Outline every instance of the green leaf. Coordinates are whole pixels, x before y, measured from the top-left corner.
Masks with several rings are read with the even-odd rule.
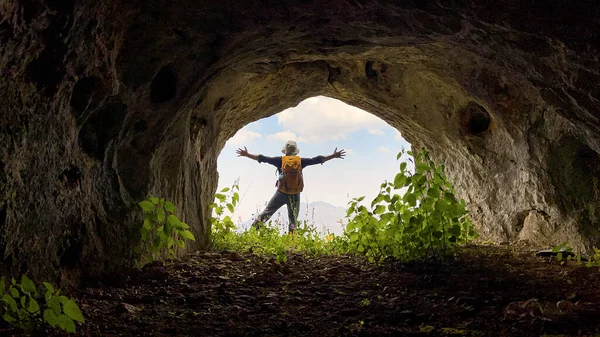
[[[410,205],[414,207],[415,205],[416,207],[416,197],[415,195],[411,193],[407,193],[404,198],[409,204]]]
[[[453,226],[449,228],[448,232],[451,234],[455,236],[460,236],[461,231],[461,227],[458,225],[453,225]]]
[[[153,212],[154,208],[154,204],[151,202],[146,200],[141,202],[138,205],[142,208],[144,212]]]
[[[153,222],[150,218],[146,217],[145,217],[142,228],[146,230],[146,231],[150,231],[152,227]]]
[[[397,173],[394,179],[394,187],[397,189],[403,187],[406,182],[406,176],[402,173]]]
[[[400,168],[401,172],[405,171],[407,166],[407,163],[406,162],[402,162],[400,165]]]
[[[166,214],[163,208],[159,208],[157,212],[157,221],[162,223],[166,218]]]
[[[434,208],[438,211],[443,213],[448,209],[448,205],[446,201],[444,200],[438,200],[435,204]]]
[[[40,309],[40,307],[38,303],[34,298],[30,298],[30,302],[28,307],[27,310],[31,313],[35,313],[39,311]]]
[[[72,332],[73,334],[76,330],[76,327],[74,321],[70,318],[63,314],[61,314],[57,316],[57,323],[60,328],[68,332]]]
[[[172,202],[168,202],[168,200],[165,204],[165,209],[170,212],[173,213],[175,213],[175,206]]]
[[[184,230],[180,232],[180,234],[183,238],[188,239],[194,241],[195,241],[195,237],[192,232],[191,232],[188,230]]]
[[[374,211],[375,214],[379,214],[383,213],[386,209],[387,208],[383,205],[377,205],[376,209]]]
[[[50,326],[55,327],[57,326],[58,322],[58,318],[53,309],[45,309],[43,313],[43,318]]]
[[[358,202],[362,202],[360,201],[364,200],[365,196],[362,196],[358,198],[357,201]]]
[[[180,220],[176,215],[172,214],[170,215],[169,215],[167,219],[167,223],[171,226],[177,228],[180,226]]]
[[[11,311],[16,313],[17,311],[17,303],[13,297],[8,294],[3,294],[2,296],[2,300],[10,307]]]
[[[10,286],[10,293],[13,298],[19,298],[20,296],[20,294],[18,290],[12,286]]]
[[[415,171],[419,173],[421,173],[430,169],[430,166],[425,163],[417,162],[416,165]]]
[[[189,229],[190,227],[187,223],[183,222],[180,222],[180,228],[183,229]]]
[[[83,323],[85,322],[83,315],[78,306],[73,300],[68,299],[64,302],[63,303],[63,310],[66,315],[70,318],[78,322]]]
[[[229,191],[231,189],[228,187],[223,188],[220,192],[222,193],[225,193]]]
[[[5,312],[3,316],[2,316],[5,321],[9,323],[12,323],[16,321],[16,319],[7,312]]]
[[[160,201],[159,198],[154,197],[150,197],[149,200],[152,204],[157,205],[161,202]]]
[[[52,309],[56,315],[60,314],[62,312],[59,299],[55,296],[53,297],[52,297],[46,301],[46,306]]]
[[[232,214],[234,211],[234,206],[230,203],[229,203],[226,205],[228,209]]]
[[[226,198],[226,196],[222,194],[217,193],[216,195],[215,193],[215,198],[217,198],[220,202],[224,202]]]
[[[59,301],[64,305],[67,302],[71,300],[67,297],[63,295],[59,296],[58,297]]]
[[[443,234],[441,231],[434,231],[432,234],[433,237],[437,239],[438,239],[442,238]]]
[[[185,244],[186,243],[182,240],[177,240],[176,244],[177,242],[177,244],[180,248],[184,248]]]
[[[51,294],[54,293],[54,288],[50,283],[46,282],[42,282],[42,283]]]

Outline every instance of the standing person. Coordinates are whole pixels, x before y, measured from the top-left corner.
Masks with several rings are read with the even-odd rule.
[[[268,221],[275,212],[285,204],[287,206],[289,221],[289,233],[293,232],[297,224],[300,201],[300,194],[303,190],[304,184],[302,170],[308,166],[323,163],[334,158],[339,158],[343,159],[345,152],[343,149],[337,152],[337,147],[332,154],[325,156],[321,155],[313,158],[302,158],[298,156],[299,150],[295,141],[286,141],[285,145],[281,151],[285,156],[273,157],[269,157],[261,155],[256,155],[248,153],[246,147],[237,149],[236,153],[240,156],[246,157],[257,161],[260,163],[265,162],[275,166],[279,175],[279,177],[275,185],[277,189],[275,193],[265,208],[257,217],[251,226],[257,227],[261,223]]]

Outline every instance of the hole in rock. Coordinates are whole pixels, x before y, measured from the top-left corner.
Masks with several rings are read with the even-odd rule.
[[[6,205],[2,206],[4,207],[0,207],[0,230],[3,229],[4,226],[6,221],[7,213],[6,209]]]
[[[72,166],[68,169],[63,171],[58,179],[64,181],[67,186],[71,188],[74,188],[80,180],[81,178],[81,169],[76,166]]]
[[[94,77],[86,77],[81,79],[75,84],[71,97],[70,104],[74,111],[77,116],[80,116],[87,108],[95,88],[98,78]]]
[[[38,89],[41,90],[47,88],[49,94],[53,93],[57,85],[62,79],[62,75],[59,66],[50,53],[44,51],[34,60],[27,65],[26,73],[33,81]]]
[[[491,123],[491,117],[489,113],[486,109],[479,105],[473,102],[471,102],[460,112],[463,126],[466,130],[467,134],[478,136],[490,129]]]
[[[52,10],[63,13],[72,13],[74,8],[75,1],[73,0],[46,0],[46,5]]]
[[[60,258],[60,265],[68,268],[72,268],[76,266],[82,258],[83,250],[82,233],[77,233],[70,237],[65,240],[64,245],[64,251]],[[82,228],[86,228],[83,225]]]
[[[139,132],[142,132],[148,129],[148,122],[145,120],[138,120],[134,125],[135,130]]]
[[[121,102],[115,102],[106,105],[94,113],[82,126],[79,133],[79,141],[80,145],[85,152],[100,160],[104,157],[104,152],[109,142],[118,135],[120,125],[123,121],[126,113],[127,106]]]
[[[375,69],[373,68],[374,64],[374,62],[372,61],[367,61],[365,64],[365,73],[368,78],[375,78],[377,77],[377,73]]]
[[[275,183],[278,176],[276,167],[268,163],[259,163],[248,158],[237,156],[236,149],[246,147],[250,154],[278,157],[283,155],[282,149],[287,140],[296,140],[300,158],[311,158],[321,155],[326,156],[332,154],[335,148],[346,151],[345,159],[332,159],[324,163],[308,166],[303,169],[304,187],[301,196],[298,219],[314,226],[318,232],[341,234],[346,222],[347,203],[353,198],[365,195],[365,205],[369,205],[378,194],[383,180],[393,181],[400,163],[395,157],[401,149],[410,150],[410,145],[401,135],[399,131],[374,115],[336,99],[317,95],[275,115],[253,122],[240,129],[227,141],[218,158],[219,185],[218,190],[229,187],[239,178],[239,190],[240,202],[231,217],[240,231],[247,229],[257,214],[263,210],[276,190]],[[269,219],[283,231],[287,230],[288,222],[287,208],[285,204]],[[399,160],[406,161],[409,155],[405,155]]]
[[[177,81],[175,76],[171,69],[167,67],[163,67],[157,74],[153,80],[151,84],[151,91],[150,95],[153,103],[158,104],[163,103],[168,101],[174,97],[176,93],[176,89]]]

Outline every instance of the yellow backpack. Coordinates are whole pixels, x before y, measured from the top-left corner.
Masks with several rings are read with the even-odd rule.
[[[281,170],[282,176],[278,184],[278,189],[282,192],[288,194],[297,194],[302,192],[304,186],[302,172],[301,158],[298,156],[282,156],[282,165]]]

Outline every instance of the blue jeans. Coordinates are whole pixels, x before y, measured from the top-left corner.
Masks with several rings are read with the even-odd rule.
[[[286,194],[278,190],[273,196],[268,203],[266,207],[258,216],[253,222],[252,226],[257,227],[260,222],[264,223],[268,221],[276,211],[284,205],[287,205],[287,208],[289,220],[289,226],[288,228],[289,232],[293,232],[296,226],[299,212],[300,202],[300,194]]]

